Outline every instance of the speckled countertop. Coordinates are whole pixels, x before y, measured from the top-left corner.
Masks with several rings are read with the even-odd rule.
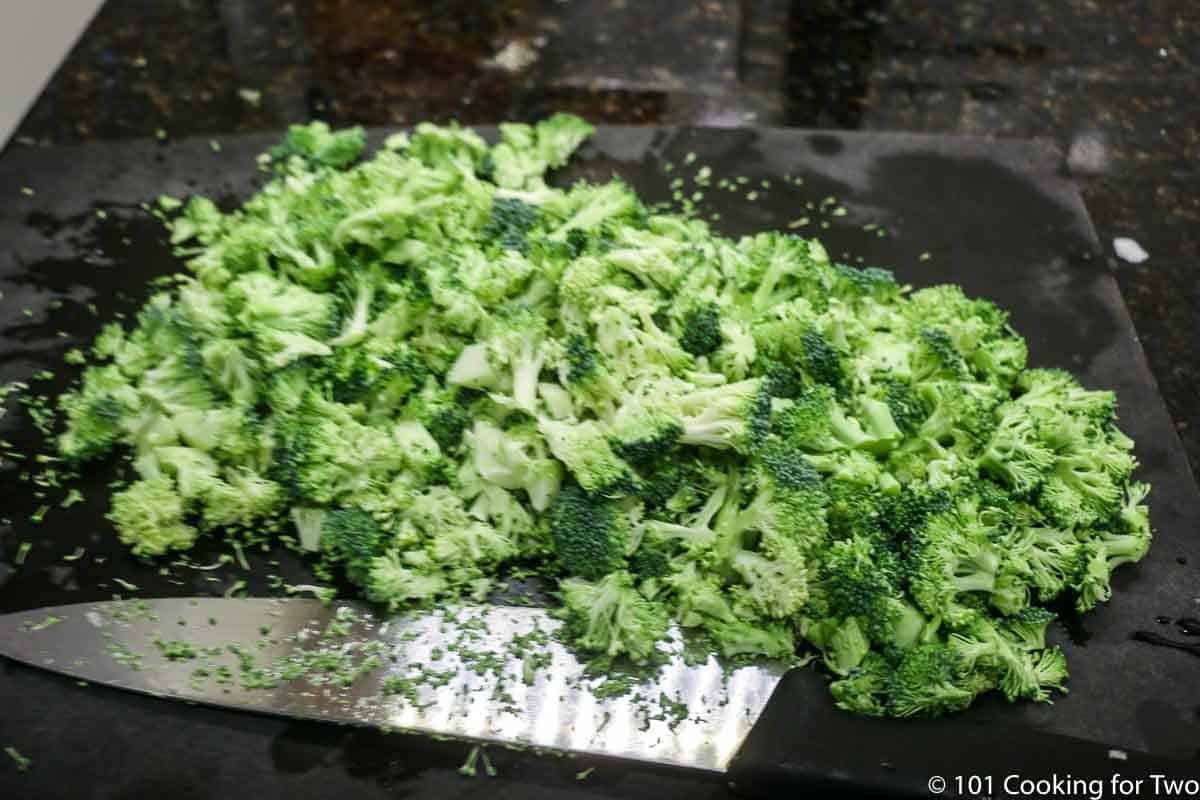
[[[425,0],[109,0],[26,118],[9,147],[38,146],[93,139],[202,135],[273,129],[316,115],[338,123],[404,124],[427,119],[480,123],[533,118],[563,108],[598,122],[786,125],[1049,138],[1060,146],[1064,169],[1077,179],[1105,246],[1117,237],[1134,238],[1151,256],[1138,265],[1110,258],[1147,353],[1195,470],[1200,466],[1200,358],[1191,342],[1200,325],[1200,25],[1200,4],[1187,0],[760,0]]]

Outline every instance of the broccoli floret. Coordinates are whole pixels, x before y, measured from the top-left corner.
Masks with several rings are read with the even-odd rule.
[[[626,571],[614,571],[593,582],[579,578],[570,578],[561,583],[560,590],[563,603],[562,614],[575,641],[583,648],[609,658],[625,656],[635,663],[645,663],[655,658],[658,652],[656,645],[666,637],[669,616],[663,607],[639,594]]]
[[[358,159],[365,145],[366,135],[361,126],[332,132],[325,122],[315,121],[307,124],[290,126],[284,141],[270,150],[270,157],[275,163],[285,162],[293,157],[298,158],[310,165],[344,169]]]
[[[825,336],[815,329],[809,329],[803,333],[800,339],[801,349],[801,363],[807,375],[815,382],[829,386],[839,393],[844,390],[846,379],[845,369],[841,355],[828,340]]]
[[[882,398],[887,405],[893,420],[904,435],[914,435],[926,418],[928,412],[923,402],[910,384],[899,380],[891,379],[882,382]]]
[[[356,508],[340,508],[329,511],[324,517],[321,528],[320,543],[321,552],[329,558],[343,563],[348,577],[357,582],[363,582],[369,572],[372,560],[384,553],[389,538],[371,514]]]
[[[770,441],[760,453],[760,468],[756,471],[753,497],[735,511],[728,506],[721,517],[720,528],[724,535],[743,538],[748,531],[755,531],[766,537],[767,544],[774,537],[787,540],[810,550],[823,543],[827,530],[826,511],[828,496],[821,477],[808,458],[784,444]]]
[[[205,529],[271,530],[276,527],[286,496],[286,491],[278,484],[244,467],[227,471],[222,479],[212,483],[202,497],[202,522]]]
[[[878,440],[866,432],[855,418],[847,415],[835,398],[832,390],[826,386],[817,386],[807,390],[797,398],[793,404],[782,409],[773,420],[773,428],[779,436],[799,448],[809,452],[820,453],[852,448],[874,449],[884,441],[890,441],[894,438],[889,431],[887,440]]]
[[[119,537],[138,556],[160,556],[171,550],[186,550],[193,545],[198,536],[198,530],[186,522],[187,506],[170,477],[158,476],[136,481],[114,494],[108,518],[116,526]]]
[[[833,265],[834,280],[830,290],[832,295],[849,302],[864,301],[885,304],[894,302],[899,298],[902,290],[891,271],[874,267],[859,268],[842,264]]]
[[[852,617],[870,641],[880,645],[912,646],[924,625],[923,617],[904,599],[902,588],[903,573],[899,557],[886,546],[861,536],[833,541],[821,555],[819,588],[822,604],[829,620],[844,620]]]
[[[516,250],[524,255],[530,250],[527,238],[530,231],[537,223],[539,213],[537,208],[528,204],[517,198],[507,197],[497,197],[493,199],[490,218],[481,231],[483,242],[492,243],[500,249]]]
[[[679,339],[684,350],[696,356],[709,355],[722,346],[722,340],[720,311],[716,303],[709,302],[694,307],[685,314],[682,323],[682,332]]]
[[[629,518],[616,502],[590,493],[577,486],[567,486],[558,495],[550,511],[550,528],[558,558],[568,574],[594,581],[620,568],[623,563],[626,544],[630,534]]]
[[[524,489],[533,509],[540,512],[548,508],[558,491],[562,476],[562,469],[558,462],[550,456],[542,439],[532,427],[520,426],[507,430],[503,430],[483,420],[477,420],[467,436],[474,468],[482,478],[508,490]]]
[[[1110,423],[1116,416],[1116,395],[1110,391],[1093,391],[1083,388],[1070,373],[1057,369],[1032,369],[1024,371],[1017,382],[1021,392],[1016,402],[1025,409],[1077,415],[1099,425]]]
[[[409,566],[401,554],[393,550],[371,560],[367,570],[366,583],[366,595],[371,601],[381,604],[391,613],[415,604],[426,603],[449,589],[448,582],[442,574],[417,566]]]
[[[981,688],[961,673],[961,660],[953,649],[940,643],[931,643],[918,646],[906,654],[889,677],[887,683],[888,710],[894,716],[938,716],[968,707]]]
[[[540,418],[538,427],[555,458],[562,462],[585,491],[607,495],[617,495],[631,493],[636,487],[636,475],[628,464],[614,453],[602,429],[594,422],[569,423]]]
[[[958,380],[966,378],[968,371],[962,356],[957,349],[951,336],[942,328],[924,328],[917,332],[917,347],[912,351],[910,366],[914,379],[921,382],[933,380]]]
[[[546,359],[545,339],[546,335],[546,320],[539,315],[523,309],[497,321],[487,343],[489,359],[493,365],[506,365],[510,373],[511,393],[515,407],[532,414],[536,412],[538,378]]]
[[[891,664],[880,653],[868,652],[857,666],[849,670],[845,676],[831,683],[829,688],[836,705],[843,710],[875,717],[885,716],[888,712],[887,694],[892,670]]]
[[[1039,419],[1014,403],[1000,412],[997,426],[979,459],[980,467],[1021,495],[1028,494],[1039,486],[1054,463],[1055,455],[1052,449],[1042,441],[1039,429]]]
[[[681,443],[717,449],[729,449],[744,453],[751,452],[765,441],[770,430],[771,398],[758,379],[749,380],[696,391],[670,399],[670,405],[676,412],[682,426]]]
[[[70,461],[81,462],[101,457],[109,453],[122,437],[122,422],[140,407],[140,399],[136,390],[115,366],[103,366],[85,371],[81,387],[76,391],[65,394],[58,403],[66,418],[66,428],[57,441],[59,453]]]
[[[660,408],[649,407],[637,402],[630,402],[620,408],[610,426],[609,440],[616,454],[634,466],[641,467],[656,463],[670,452],[684,432],[684,428],[672,414]]]
[[[961,593],[972,592],[990,593],[994,588],[1001,555],[988,538],[988,529],[956,509],[930,516],[917,534],[909,540],[909,549],[907,554],[909,587],[914,600],[930,616],[944,615]]]

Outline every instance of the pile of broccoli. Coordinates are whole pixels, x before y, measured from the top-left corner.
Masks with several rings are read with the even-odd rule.
[[[568,637],[588,656],[653,664],[673,623],[725,658],[790,658],[814,648],[832,676],[831,691],[839,707],[871,715],[935,715],[964,708],[985,691],[1043,702],[1065,687],[1065,656],[1046,642],[1050,602],[1063,596],[1082,612],[1110,598],[1110,572],[1145,555],[1152,535],[1130,440],[1116,428],[1114,393],[1085,389],[1065,371],[1027,368],[1025,342],[1008,327],[1005,311],[950,284],[913,291],[884,270],[836,264],[817,241],[772,231],[731,241],[695,218],[649,208],[620,180],[553,189],[544,181],[593,131],[585,121],[561,113],[536,125],[505,124],[493,147],[468,129],[420,124],[363,161],[364,132],[298,125],[261,162],[271,179],[243,207],[226,214],[205,197],[192,197],[170,221],[171,239],[188,266],[147,301],[129,330],[114,322],[97,337],[80,384],[60,402],[68,422],[58,451],[77,464],[121,448],[138,476],[113,496],[110,517],[123,541],[144,557],[190,548],[199,536],[288,537],[390,612],[464,596],[483,598],[510,564],[557,578]]]

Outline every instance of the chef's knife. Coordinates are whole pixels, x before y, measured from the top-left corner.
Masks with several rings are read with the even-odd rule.
[[[827,700],[812,705],[814,672],[769,663],[726,670],[711,658],[701,663],[685,658],[677,637],[671,659],[653,678],[640,678],[628,692],[607,692],[617,684],[588,676],[582,663],[552,637],[561,623],[539,608],[469,605],[382,620],[351,604],[326,606],[312,599],[180,599],[89,603],[38,609],[0,617],[0,655],[80,679],[157,696],[270,714],[661,763],[729,774],[738,786],[768,795],[799,787],[929,796],[931,786],[946,796],[981,793],[980,783],[955,783],[956,776],[1002,777],[999,768],[1033,779],[1054,773],[1101,780],[1115,773],[1193,775],[1200,764],[1153,758],[1127,750],[1034,730],[971,723],[962,717],[928,721],[866,719],[838,712]],[[993,784],[990,794],[1004,796],[1002,785]]]

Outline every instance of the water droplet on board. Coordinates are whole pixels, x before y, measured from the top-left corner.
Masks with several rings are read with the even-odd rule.
[[[1192,636],[1200,636],[1200,619],[1190,618],[1183,618],[1176,620],[1175,624],[1179,631],[1185,635]]]

